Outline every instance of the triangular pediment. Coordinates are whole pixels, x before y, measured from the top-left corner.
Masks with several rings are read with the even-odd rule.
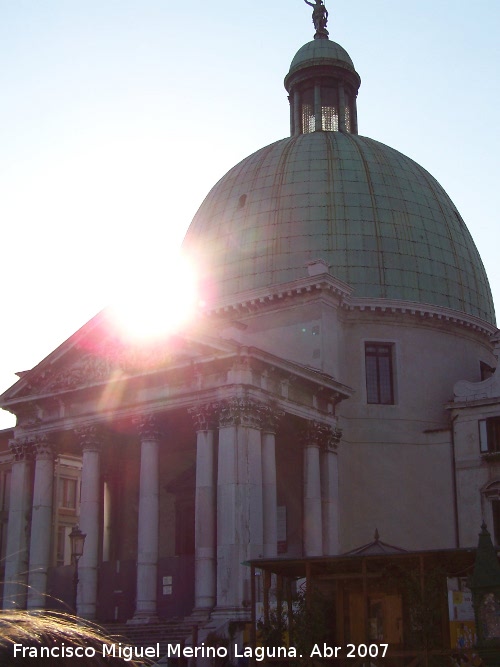
[[[90,321],[35,367],[21,375],[19,381],[0,397],[0,405],[4,406],[14,400],[40,396],[45,396],[152,373],[171,368],[200,364],[205,360],[234,354],[238,346],[232,342],[211,337],[198,325],[186,331],[150,341],[129,339],[114,326],[104,310]]]

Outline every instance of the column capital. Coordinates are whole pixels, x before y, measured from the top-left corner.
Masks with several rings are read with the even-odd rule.
[[[56,455],[55,447],[49,440],[48,436],[44,434],[36,435],[35,434],[32,446],[33,450],[36,460],[54,460]]]
[[[277,407],[269,405],[261,405],[260,410],[261,411],[262,429],[264,432],[271,433],[276,433],[277,428],[280,421],[284,415],[284,411],[278,409]]]
[[[104,441],[104,432],[102,428],[99,424],[89,424],[76,428],[74,432],[78,439],[79,445],[83,451],[100,451]]]
[[[133,422],[140,436],[141,440],[159,440],[161,436],[161,431],[159,427],[158,420],[156,416],[152,414],[145,414],[133,419]]]
[[[243,426],[258,429],[262,429],[263,422],[262,415],[262,408],[265,407],[262,403],[246,398],[233,397],[220,403],[219,424],[220,427],[234,426]]]
[[[325,451],[331,451],[336,452],[342,435],[342,430],[337,427],[332,428],[330,425],[313,420],[309,422],[307,426],[304,430],[301,435],[302,444],[306,447],[317,447]]]
[[[22,437],[16,437],[13,439],[9,440],[9,447],[14,457],[14,461],[27,461],[33,459],[33,454],[32,439],[26,436]]]
[[[197,432],[202,431],[207,431],[215,429],[219,415],[220,405],[217,403],[208,403],[200,405],[194,406],[188,409],[188,413],[192,418]]]
[[[330,427],[330,435],[328,439],[327,445],[327,449],[331,451],[337,451],[343,432],[341,428],[335,427],[334,428]]]

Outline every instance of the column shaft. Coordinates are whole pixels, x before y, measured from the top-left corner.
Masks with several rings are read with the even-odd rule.
[[[262,456],[259,405],[245,399],[235,399],[227,402],[222,411],[219,439],[217,506],[217,609],[240,611],[242,616],[246,615],[246,607],[250,600],[250,589],[249,568],[243,565],[244,561],[261,556],[263,551],[262,482]]]
[[[346,105],[344,83],[340,82],[338,87],[339,99],[339,116],[338,114],[339,130],[345,133],[346,129]]]
[[[15,440],[9,444],[14,455],[11,474],[9,513],[8,517],[3,599],[3,609],[22,608],[26,606],[28,571],[28,546],[29,520],[31,501],[31,446]]]
[[[336,451],[327,448],[321,455],[321,477],[322,499],[323,533],[323,555],[335,555],[339,553],[339,490],[338,467],[338,460]]]
[[[322,131],[322,114],[321,91],[321,87],[319,82],[316,82],[314,88],[314,103],[315,125],[315,131]]]
[[[141,438],[140,486],[139,493],[138,526],[137,585],[136,610],[134,618],[138,620],[154,620],[157,615],[157,581],[159,538],[159,434],[154,417],[147,416],[140,420],[139,427]]]
[[[293,94],[293,135],[302,134],[303,132],[302,122],[301,103],[301,97],[299,91],[295,90]]]
[[[47,584],[47,573],[50,562],[50,552],[52,532],[52,511],[54,468],[54,454],[51,446],[46,442],[45,438],[41,438],[34,444],[36,456],[34,484],[32,504],[31,532],[29,566],[27,608],[32,609],[44,609]]]
[[[196,481],[195,510],[195,608],[200,609],[210,609],[215,606],[216,596],[216,496],[214,461],[214,432],[210,430],[199,430],[197,435]]]
[[[262,457],[263,479],[263,556],[266,558],[272,558],[277,556],[277,489],[276,466],[275,439],[275,434],[271,432],[263,432],[262,439]]]
[[[322,539],[322,509],[321,492],[320,469],[320,455],[319,446],[309,443],[305,445],[304,454],[304,552],[306,557],[318,556],[322,555],[323,550]]]
[[[82,467],[80,517],[80,528],[86,537],[83,554],[80,560],[78,569],[79,581],[77,600],[77,613],[85,619],[96,619],[98,581],[101,495],[100,455],[102,440],[102,436],[96,426],[89,426],[78,430],[77,434],[82,448]]]

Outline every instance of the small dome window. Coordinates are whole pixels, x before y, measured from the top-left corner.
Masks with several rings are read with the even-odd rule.
[[[238,208],[240,209],[244,207],[246,203],[247,198],[247,194],[244,194],[240,196],[238,202]]]

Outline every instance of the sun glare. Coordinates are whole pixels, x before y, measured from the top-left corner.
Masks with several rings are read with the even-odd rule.
[[[178,331],[185,327],[194,316],[200,303],[196,273],[190,262],[184,256],[172,254],[163,258],[161,265],[155,262],[142,266],[139,272],[129,276],[120,290],[120,294],[111,305],[111,313],[114,321],[119,328],[123,336],[138,341],[149,341],[160,338]]]

